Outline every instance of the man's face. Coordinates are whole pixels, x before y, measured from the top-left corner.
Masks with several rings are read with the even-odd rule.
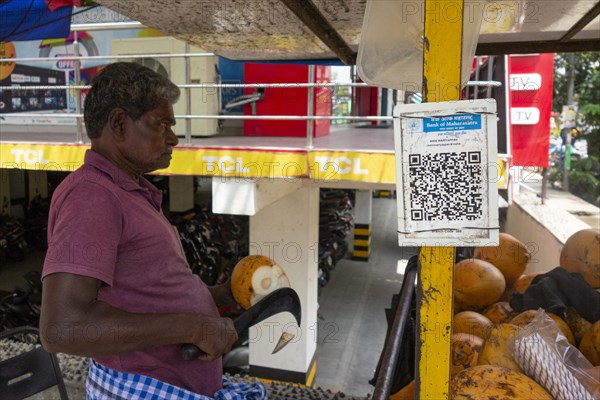
[[[124,146],[124,155],[135,170],[140,174],[147,173],[159,169],[167,168],[170,164],[172,153],[172,148],[178,144],[178,139],[172,129],[175,122],[172,105],[168,102],[164,101],[156,108],[147,112],[140,118],[136,121],[132,121],[131,128],[127,133],[127,137]]]

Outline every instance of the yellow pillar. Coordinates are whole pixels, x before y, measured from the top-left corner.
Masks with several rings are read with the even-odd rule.
[[[420,262],[417,291],[419,334],[417,346],[417,379],[416,398],[424,400],[441,400],[449,398],[449,375],[451,359],[450,341],[452,331],[454,247],[422,247],[420,254]],[[424,44],[423,63],[423,100],[429,102],[451,101],[460,99],[461,64],[463,20],[463,0],[455,1],[425,0]]]

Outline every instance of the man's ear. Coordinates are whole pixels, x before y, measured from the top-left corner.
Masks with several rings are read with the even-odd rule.
[[[128,120],[129,118],[124,109],[120,108],[114,108],[109,112],[108,118],[107,125],[110,130],[112,135],[119,141],[124,140],[127,127]]]

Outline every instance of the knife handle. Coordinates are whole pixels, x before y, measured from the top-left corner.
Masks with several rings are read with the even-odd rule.
[[[181,356],[184,360],[189,361],[193,360],[204,354],[205,354],[202,350],[195,345],[193,344],[182,344],[180,350]]]

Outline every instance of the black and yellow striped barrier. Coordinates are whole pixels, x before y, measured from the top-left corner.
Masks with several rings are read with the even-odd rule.
[[[371,237],[371,228],[370,224],[355,224],[354,231],[353,260],[362,261],[368,261],[370,253]]]

